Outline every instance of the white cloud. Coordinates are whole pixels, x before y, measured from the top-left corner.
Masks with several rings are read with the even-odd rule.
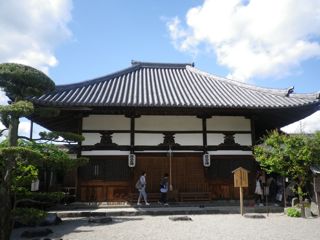
[[[48,73],[48,69],[57,65],[58,61],[54,54],[55,47],[72,36],[67,24],[71,21],[72,0],[30,0],[26,1],[14,0],[9,1],[0,1],[0,62],[15,62],[29,65]]]
[[[231,71],[228,77],[240,80],[245,81],[255,76],[265,77],[269,76],[278,77],[289,74],[291,69],[298,66],[303,61],[311,58],[320,56],[320,46],[319,42],[320,32],[320,0],[299,1],[293,0],[253,0],[249,1],[239,0],[205,0],[203,4],[197,7],[192,8],[187,12],[185,24],[182,24],[180,19],[176,17],[167,22],[167,26],[172,40],[175,46],[180,50],[195,53],[201,44],[205,44],[215,52],[219,64],[228,67]]]
[[[19,135],[22,136],[30,137],[30,132],[31,124],[29,120],[25,118],[23,118],[20,120],[19,129]],[[48,133],[48,130],[44,128],[39,125],[34,123],[33,126],[33,131],[32,135],[33,139],[38,138],[39,138],[39,133],[42,131],[47,131]]]
[[[300,121],[298,121],[287,126],[282,128],[281,130],[287,133],[315,133],[316,131],[320,131],[320,111],[317,111],[317,112]]]
[[[49,69],[57,65],[58,61],[54,53],[57,46],[70,38],[72,34],[67,25],[71,20],[72,0],[30,0],[24,1],[16,0],[4,1],[0,0],[0,63],[7,62],[14,62],[29,65],[48,73]],[[19,128],[19,135],[29,136],[30,122],[22,118]],[[0,105],[6,105],[8,99],[0,88]],[[37,136],[39,131],[43,130],[40,126],[36,125],[34,129],[34,135]],[[0,122],[0,130],[5,128]]]
[[[29,137],[30,135],[30,121],[25,120],[21,120],[23,121],[20,121],[19,128],[19,135],[21,136],[25,136]]]
[[[0,105],[6,105],[9,99],[1,89],[0,90]]]

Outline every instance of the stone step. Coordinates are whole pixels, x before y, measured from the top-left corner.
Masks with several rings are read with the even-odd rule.
[[[145,206],[122,208],[110,208],[88,209],[75,210],[63,211],[50,211],[56,213],[60,218],[83,217],[106,216],[133,216],[150,215],[154,216],[159,215],[183,215],[190,214],[194,215],[203,214],[240,214],[239,206],[213,206],[198,206],[188,207],[166,206],[156,206],[158,207],[152,206]],[[265,207],[244,207],[244,213],[282,213],[284,208],[280,207],[270,206],[269,208]]]

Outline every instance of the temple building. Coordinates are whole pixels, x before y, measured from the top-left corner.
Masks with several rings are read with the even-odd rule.
[[[259,87],[215,76],[197,69],[191,64],[150,63],[133,61],[131,66],[126,69],[95,79],[73,84],[57,86],[55,91],[32,100],[36,107],[53,107],[60,110],[59,116],[48,118],[32,115],[31,120],[50,130],[74,132],[84,135],[85,140],[79,144],[77,155],[89,157],[90,161],[86,166],[80,167],[69,183],[77,188],[77,199],[84,201],[131,201],[137,192],[135,184],[142,171],[147,172],[147,191],[150,197],[156,199],[159,194],[159,182],[164,173],[168,173],[173,190],[170,194],[171,199],[177,201],[228,199],[238,199],[239,190],[234,188],[232,171],[240,166],[249,170],[249,188],[245,188],[245,197],[249,198],[253,195],[257,164],[252,153],[252,148],[268,130],[279,128],[306,117],[319,109],[320,103],[319,94],[295,94],[292,89],[273,89]]]

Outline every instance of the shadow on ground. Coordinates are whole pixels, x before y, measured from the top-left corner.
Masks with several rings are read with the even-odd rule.
[[[27,227],[15,229],[12,234],[11,238],[12,240],[21,239],[29,239],[27,238],[22,238],[21,235],[24,231],[31,231],[40,230],[48,228],[54,232],[45,237],[47,239],[63,239],[66,234],[75,233],[94,232],[89,228],[97,226],[104,226],[123,223],[127,221],[140,221],[144,219],[141,217],[111,217],[111,221],[103,221],[99,222],[99,219],[103,219],[103,217],[93,217],[89,218],[76,218],[64,219],[63,222],[58,225],[49,226],[43,227]],[[96,222],[92,222],[93,219],[98,221]]]

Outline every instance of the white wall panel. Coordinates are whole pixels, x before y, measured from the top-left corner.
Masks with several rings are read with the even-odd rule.
[[[115,133],[113,134],[112,135],[112,142],[117,144],[120,145],[130,145],[130,133]],[[97,133],[85,133],[81,134],[85,137],[85,139],[82,143],[82,145],[93,145],[100,142],[101,138],[101,134]]]
[[[163,143],[164,135],[162,134],[142,134],[139,133],[135,134],[135,145],[139,146],[140,145],[153,146],[160,145],[158,144]]]
[[[224,135],[222,134],[216,134],[208,133],[207,136],[207,145],[218,145],[224,142]]]
[[[250,119],[246,119],[245,117],[239,116],[214,116],[211,118],[207,119],[207,130],[210,131],[210,130],[215,131],[242,131],[250,131]]]
[[[203,143],[202,134],[175,134],[175,142],[181,145],[187,146],[194,145],[203,145]]]
[[[130,145],[130,133],[115,133],[111,136],[113,136],[112,141],[113,139],[113,142],[119,145]]]
[[[241,145],[247,146],[251,146],[252,144],[251,134],[235,134],[235,142]]]
[[[208,153],[211,155],[252,155],[252,151],[248,151],[232,150],[220,150],[216,151],[209,151]],[[214,165],[214,162],[213,163]]]
[[[95,150],[93,151],[82,151],[81,154],[83,156],[102,156],[123,155],[128,155],[131,153],[128,151],[108,151],[104,150],[98,151],[100,150]]]
[[[83,130],[130,130],[130,118],[126,118],[125,116],[121,115],[90,115],[90,116],[83,118]]]
[[[85,138],[85,139],[82,143],[82,145],[93,145],[100,142],[101,138],[99,137],[102,136],[98,133],[82,133],[82,136],[86,137]]]
[[[141,116],[140,118],[136,118],[135,121],[136,126],[136,130],[160,130],[171,131],[196,130],[201,131],[202,129],[202,120],[194,116]]]

